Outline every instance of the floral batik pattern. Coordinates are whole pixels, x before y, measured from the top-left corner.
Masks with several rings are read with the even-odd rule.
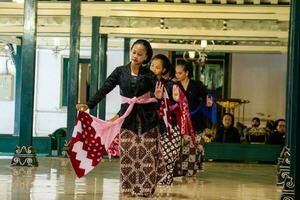
[[[144,133],[140,133],[140,128],[138,133],[125,129],[121,130],[120,141],[120,149],[121,153],[120,157],[121,179],[121,190],[124,195],[131,196],[141,196],[146,197],[151,196],[154,192],[157,184],[166,174],[166,166],[162,156],[161,148],[159,142],[159,126]]]
[[[200,144],[198,144],[199,139],[196,139],[196,143],[194,144],[191,137],[185,134],[182,138],[181,143],[181,147],[179,159],[176,162],[175,166],[174,175],[175,177],[182,176],[194,176],[197,172],[202,163],[201,162],[203,154],[203,146]]]
[[[171,185],[173,182],[173,176],[175,165],[175,161],[178,160],[179,154],[180,153],[181,137],[178,126],[176,126],[172,128],[171,133],[171,139],[170,136],[166,133],[161,135],[160,137],[161,147],[162,145],[163,156],[166,163],[167,172],[166,177],[159,183],[166,185]]]

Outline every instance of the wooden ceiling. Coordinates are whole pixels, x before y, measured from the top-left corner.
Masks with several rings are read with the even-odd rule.
[[[151,40],[153,46],[158,49],[175,50],[186,50],[199,48],[200,40],[208,40],[208,45],[207,50],[211,51],[234,52],[286,53],[287,49],[289,22],[290,0],[171,0],[143,0],[105,1],[82,1],[81,13],[82,19],[81,27],[82,43],[83,46],[90,46],[91,30],[91,20],[93,16],[97,16],[101,17],[101,25],[99,33],[107,34],[111,37],[147,38]],[[70,28],[70,1],[39,1],[38,6],[38,46],[49,46],[54,45],[55,41],[59,40],[61,44],[68,45],[68,40]],[[23,4],[13,2],[7,0],[7,2],[0,2],[0,40],[3,44],[9,42],[18,43],[17,36],[22,36],[23,28]],[[116,46],[123,45],[115,43]]]

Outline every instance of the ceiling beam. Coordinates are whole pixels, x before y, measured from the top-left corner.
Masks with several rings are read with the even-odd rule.
[[[265,38],[272,39],[283,40],[288,38],[288,32],[284,31],[265,31],[243,30],[238,31],[234,30],[212,30],[190,29],[181,29],[175,28],[171,29],[149,28],[136,28],[100,27],[100,33],[107,34],[117,34],[132,35],[134,38],[134,35],[157,36],[169,36],[167,37],[176,36],[188,36],[207,37],[212,37],[216,38],[221,37],[229,37],[236,38],[237,41],[239,37],[248,38]],[[70,26],[61,26],[41,26],[37,27],[37,33],[45,35],[48,34],[69,34]],[[23,26],[8,26],[10,27],[0,29],[0,35],[9,35],[7,34],[15,35],[19,35],[23,33]],[[90,35],[91,31],[90,26],[86,25],[81,25],[81,33],[84,35]]]
[[[189,50],[193,51],[193,50],[209,52],[217,52],[240,53],[258,53],[256,52],[265,53],[287,53],[287,47],[285,46],[266,46],[244,45],[208,45],[203,51],[199,45],[187,44],[179,44],[165,43],[151,42],[151,45],[154,50],[180,51],[189,51]],[[38,49],[53,49],[56,47],[52,44],[46,44],[45,42],[45,38],[42,39],[42,38],[37,41],[38,45]],[[108,46],[112,48],[122,48],[123,46],[123,42],[119,40],[109,40],[108,42]],[[89,39],[85,41],[81,41],[81,46],[86,48],[90,48],[90,41]],[[68,46],[65,46],[61,48],[68,51]]]
[[[271,4],[275,5],[278,4],[278,0],[271,0]]]
[[[195,36],[202,37],[200,36],[219,37],[251,37],[264,38],[262,37],[269,38],[275,38],[284,39],[288,38],[288,33],[285,31],[265,31],[243,30],[237,31],[233,30],[229,30],[225,31],[221,30],[209,30],[187,29],[170,29],[148,28],[121,28],[113,27],[115,28],[105,27],[101,27],[100,31],[101,33],[110,34],[131,34],[154,35],[165,35],[170,36],[174,35],[189,36]]]
[[[265,31],[243,30],[238,31],[232,30],[212,30],[190,29],[181,29],[175,28],[171,29],[149,28],[136,28],[100,27],[100,33],[112,35],[119,35],[122,37],[128,36],[133,37],[140,35],[151,38],[170,38],[174,37],[178,38],[187,37],[208,38],[212,38],[216,39],[221,38],[232,38],[232,40],[240,40],[239,38],[258,40],[268,40],[283,41],[287,41],[288,37],[288,32],[284,31]],[[53,35],[57,34],[58,36],[69,35],[70,26],[62,26],[59,25],[55,26],[41,26],[37,27],[37,35]],[[10,26],[6,28],[0,28],[0,35],[8,35],[17,36],[23,34],[23,26]],[[84,36],[91,36],[91,30],[90,26],[86,25],[81,25],[81,34]]]
[[[131,24],[117,24],[122,27],[100,27],[100,33],[107,33],[109,36],[118,37],[162,39],[157,41],[168,41],[174,39],[185,40],[204,39],[211,40],[238,41],[236,45],[215,45],[213,51],[257,52],[269,52],[273,53],[286,52],[286,46],[288,39],[288,32],[283,30],[289,19],[290,5],[277,5],[279,0],[269,0],[272,5],[259,5],[267,0],[252,0],[253,5],[243,4],[251,0],[205,0],[208,5],[200,3],[196,0],[184,0],[190,3],[180,4],[183,0],[174,0],[175,3],[161,3],[167,0],[158,0],[160,3],[150,3],[145,0],[136,3],[130,2],[113,2],[107,0],[104,2],[82,2],[81,14],[83,18],[88,19],[92,16],[109,17],[124,17],[142,20],[144,18],[151,19],[160,18],[173,19],[174,22],[178,19],[212,19],[216,21],[225,19],[237,21],[238,23],[243,24],[245,20],[254,20],[260,22],[264,20],[272,20],[270,24],[274,24],[278,22],[277,30],[262,30],[245,26],[237,28],[243,30],[222,30],[212,25],[204,30],[202,26],[198,28],[175,28],[163,29],[151,27],[131,28]],[[43,36],[56,37],[69,37],[70,25],[65,23],[58,24],[56,23],[51,24],[46,20],[42,18],[63,16],[67,19],[70,15],[70,2],[42,2],[38,3],[38,13],[42,25],[37,28],[37,33],[39,37]],[[19,36],[23,35],[23,28],[22,21],[16,25],[16,23],[9,21],[16,17],[21,19],[23,16],[23,4],[19,4],[10,2],[0,2],[0,16],[2,19],[0,26],[0,36],[5,38]],[[81,27],[81,35],[84,37],[90,37],[91,33],[91,26],[87,19]],[[163,48],[169,48],[168,45],[176,45],[174,44],[161,43]],[[253,46],[245,46],[243,40],[248,45],[250,41],[254,41]],[[285,45],[285,46],[273,46],[275,45]],[[169,46],[173,48],[177,47]]]
[[[81,16],[96,16],[105,17],[120,16],[143,17],[186,18],[220,19],[246,19],[253,20],[251,19],[287,21],[289,20],[289,6],[268,6],[230,5],[214,4],[210,5],[200,4],[172,4],[150,3],[111,3],[103,2],[99,3],[93,2],[94,3],[83,2],[82,5]],[[69,3],[48,3],[40,2],[38,6],[38,16],[70,16],[70,7]],[[23,8],[20,4],[14,3],[2,2],[0,5],[0,15],[23,15]]]
[[[229,19],[238,20],[236,19],[245,20],[268,20],[287,21],[289,20],[289,16],[283,14],[267,13],[231,13],[197,12],[184,12],[186,11],[178,12],[153,11],[124,11],[106,10],[99,13],[99,10],[85,10],[87,11],[82,11],[84,16],[88,16],[90,17],[94,16],[113,17],[146,17],[159,18],[163,17],[164,18],[168,18],[201,19]]]
[[[268,6],[264,5],[264,6],[245,5],[241,6],[233,5],[225,5],[215,4],[211,5],[199,4],[170,4],[148,3],[133,3],[129,4],[121,3],[99,3],[93,4],[83,3],[83,10],[105,10],[120,11],[124,10],[125,11],[154,11],[177,12],[202,12],[225,13],[266,13],[289,13],[289,6]]]
[[[260,0],[253,0],[253,4],[259,5],[260,4]]]
[[[208,45],[206,49],[203,51],[208,52],[226,52],[230,53],[234,52],[247,53],[259,52],[264,53],[286,53],[287,51],[287,47],[285,46],[256,46],[228,45]],[[152,48],[154,49],[167,50],[180,51],[197,50],[201,50],[199,45],[185,44],[180,44],[160,43],[151,43]]]
[[[18,38],[14,36],[0,36],[0,41],[4,43],[9,43],[18,45],[21,44],[21,39]]]
[[[198,36],[189,35],[191,36],[177,35],[156,35],[136,34],[127,34],[121,33],[123,34],[110,34],[111,37],[120,38],[125,38],[123,37],[130,38],[141,38],[156,39],[175,40],[197,40],[201,39],[210,40],[231,41],[244,41],[263,42],[278,42],[287,43],[288,41],[288,39],[270,38],[266,38],[260,37],[262,38],[254,37],[225,37],[219,36],[221,37],[209,36]]]
[[[197,0],[189,0],[189,4],[190,3],[196,4],[197,2]]]

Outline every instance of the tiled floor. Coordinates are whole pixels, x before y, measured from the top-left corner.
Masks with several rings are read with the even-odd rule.
[[[62,200],[91,200],[132,199],[146,199],[144,198],[123,198],[119,193],[119,160],[102,162],[97,168],[85,177],[78,179],[75,175],[68,159],[62,158],[56,158],[38,157],[39,167],[10,167],[11,158],[7,157],[0,157],[0,200]],[[229,163],[205,162],[205,170],[193,178],[176,179],[173,186],[167,187],[159,186],[156,191],[154,197],[147,199],[176,200],[184,200],[188,199],[203,200],[273,200],[280,199],[281,187],[276,186],[276,166],[268,164],[249,164]]]

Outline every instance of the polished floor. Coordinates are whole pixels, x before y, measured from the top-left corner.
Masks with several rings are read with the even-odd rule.
[[[119,164],[118,160],[102,162],[97,168],[85,177],[78,179],[75,175],[68,159],[62,158],[38,157],[39,167],[10,167],[11,157],[0,157],[0,200],[86,200],[143,199],[147,198],[125,198],[120,195],[119,190]],[[153,197],[147,199],[172,200],[185,200],[189,199],[194,200],[280,200],[281,187],[276,186],[276,165],[266,164],[247,164],[233,163],[205,162],[205,168],[204,172],[200,172],[196,177],[190,178],[177,178],[172,186],[167,187],[159,186]]]

